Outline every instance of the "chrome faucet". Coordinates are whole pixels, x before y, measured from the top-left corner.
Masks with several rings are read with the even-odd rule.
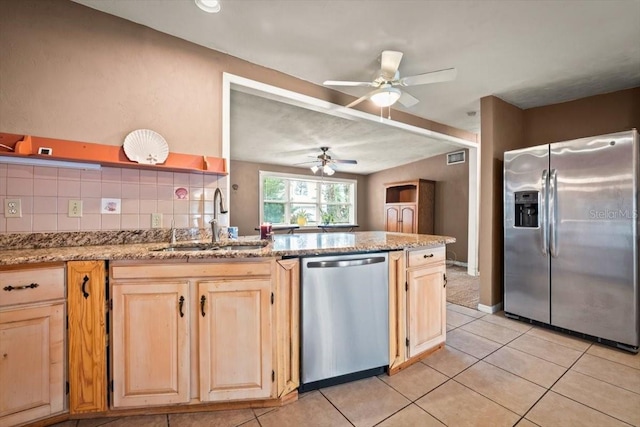
[[[216,202],[219,197],[219,214],[226,214],[228,211],[224,207],[224,202],[222,193],[220,189],[216,188],[213,199],[214,207],[213,219],[210,222],[212,230],[212,243],[218,242],[219,236],[218,237],[219,232],[218,221],[218,209],[216,206]]]
[[[176,236],[175,221],[174,219],[171,220],[170,239],[171,237],[170,243],[172,246],[176,244],[177,242]]]

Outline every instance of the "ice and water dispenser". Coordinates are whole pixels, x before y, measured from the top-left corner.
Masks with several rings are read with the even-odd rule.
[[[527,227],[534,228],[539,226],[538,213],[538,206],[539,202],[538,191],[523,191],[519,192],[515,192],[515,227]]]

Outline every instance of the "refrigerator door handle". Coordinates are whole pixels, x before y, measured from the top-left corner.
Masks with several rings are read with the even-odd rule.
[[[548,220],[547,206],[548,188],[549,183],[548,180],[548,171],[546,168],[542,173],[541,181],[542,181],[539,212],[540,218],[540,228],[542,245],[541,249],[543,255],[548,255]]]
[[[559,249],[557,239],[557,171],[553,168],[550,173],[549,180],[549,246],[551,257],[558,257]]]

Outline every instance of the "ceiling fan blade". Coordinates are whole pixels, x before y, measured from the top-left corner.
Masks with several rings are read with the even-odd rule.
[[[401,104],[405,107],[411,107],[419,103],[419,100],[410,94],[403,90],[401,95],[398,101]]]
[[[357,161],[355,160],[346,160],[332,159],[332,162],[336,163],[349,164],[357,164]]]
[[[350,108],[366,100],[370,97],[371,93],[370,93],[361,97],[349,104],[344,107],[346,108]]]
[[[451,68],[412,76],[405,77],[400,79],[399,84],[403,86],[410,86],[426,84],[455,80],[457,72],[455,68]]]
[[[384,50],[381,55],[381,69],[384,76],[390,80],[394,78],[399,66],[403,53],[398,51],[392,51]]]
[[[370,87],[375,85],[371,82],[367,82],[347,81],[338,81],[328,80],[324,82],[323,81],[323,85],[328,86],[365,86]]]

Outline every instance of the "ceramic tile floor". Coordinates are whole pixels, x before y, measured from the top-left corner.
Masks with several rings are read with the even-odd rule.
[[[206,413],[128,417],[117,419],[69,421],[57,425],[61,427],[129,426],[148,427],[242,426],[247,427],[379,426],[383,427],[416,426],[563,426],[640,426],[640,355],[633,355],[576,338],[505,318],[502,314],[489,315],[461,306],[449,304],[447,308],[449,324],[446,348],[392,377],[384,375],[302,394],[297,402],[276,409],[242,410]]]

